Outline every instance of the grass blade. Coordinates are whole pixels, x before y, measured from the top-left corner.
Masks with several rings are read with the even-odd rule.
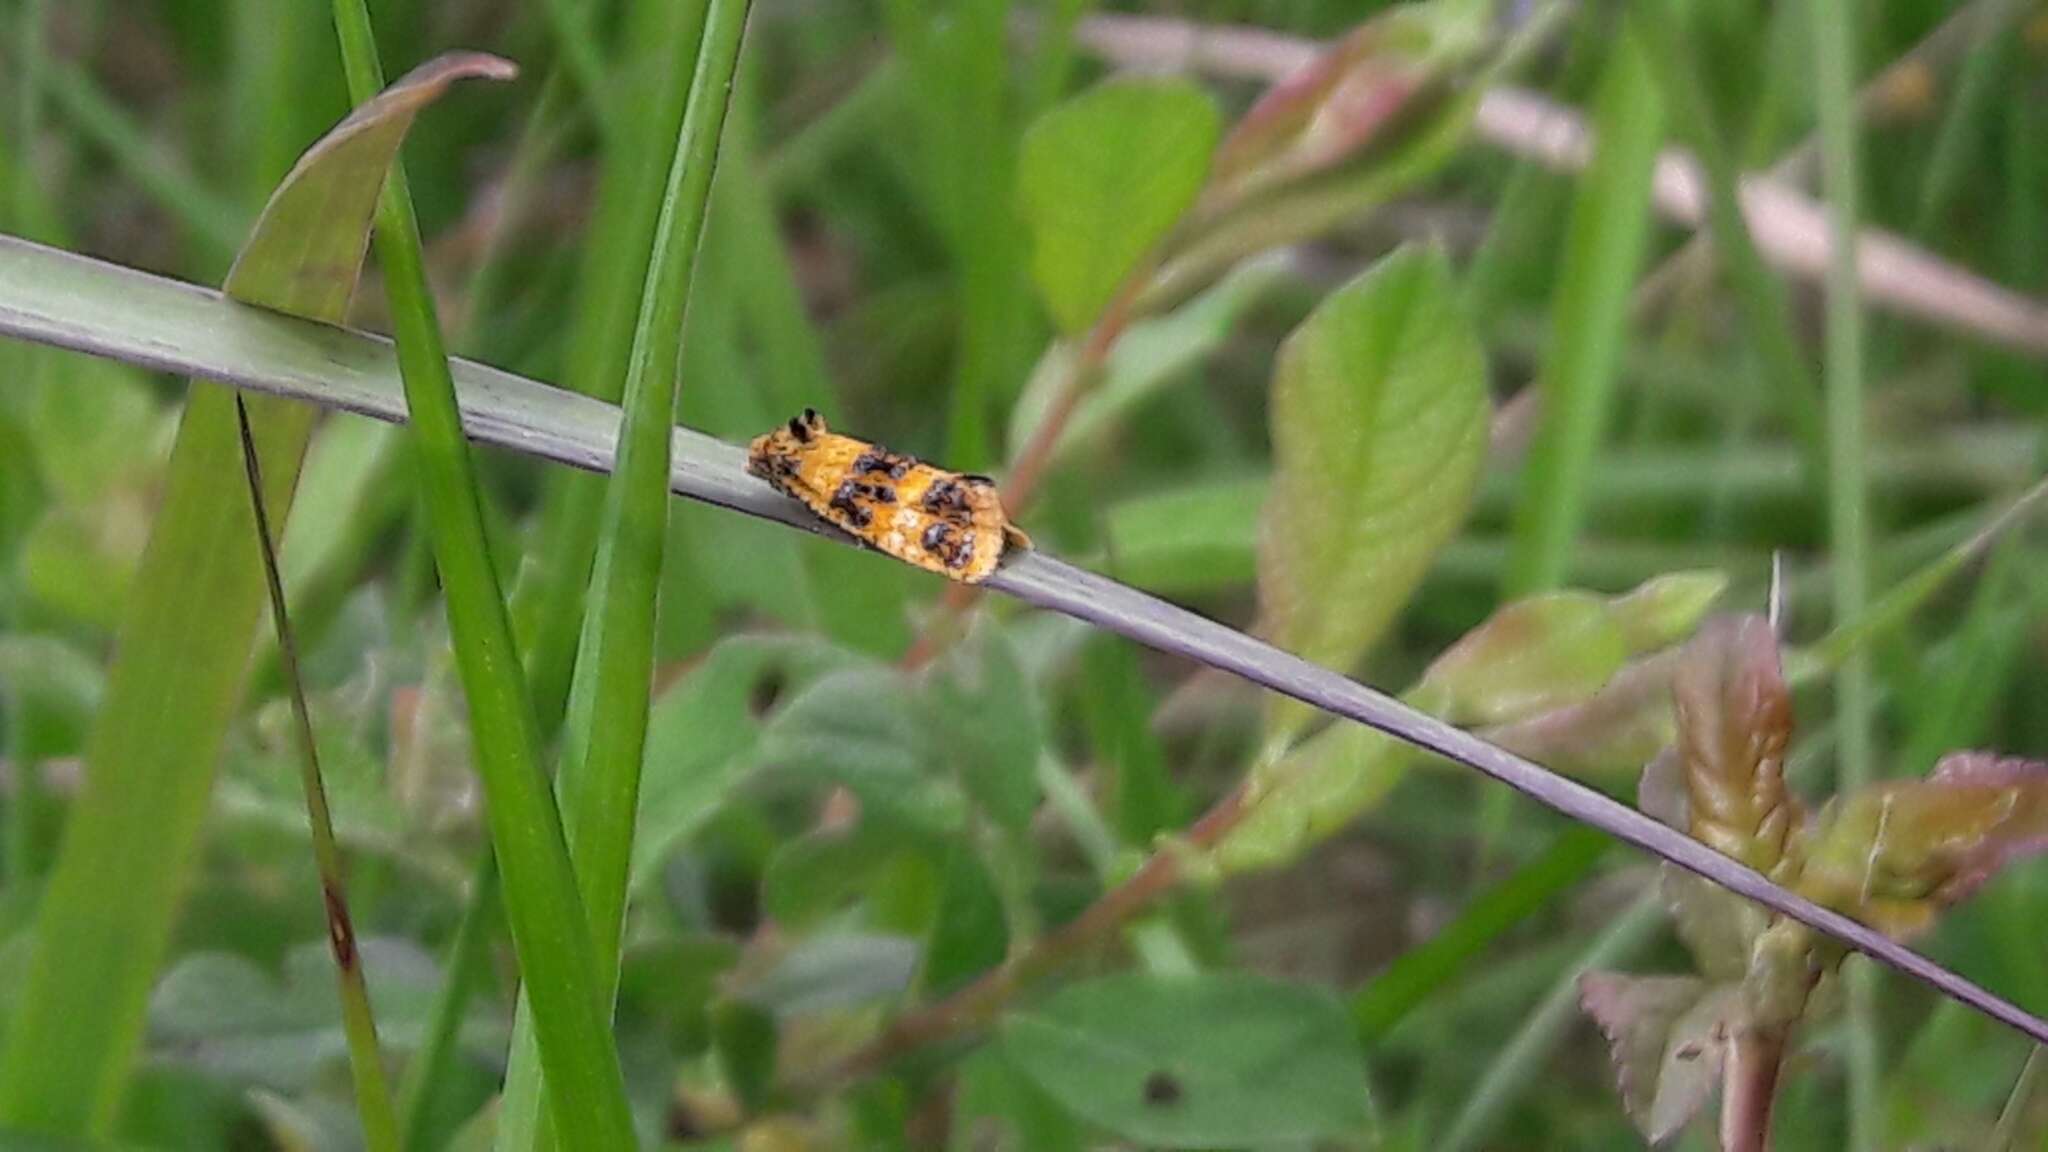
[[[486,536],[473,464],[469,459],[403,166],[394,164],[378,203],[376,239],[397,340],[404,394],[433,551],[443,587],[455,656],[470,714],[474,759],[483,783],[514,947],[531,997],[548,1086],[557,1109],[584,1122],[563,1132],[566,1148],[627,1148],[636,1142],[618,1060],[601,1006],[583,913],[559,819],[540,759],[539,736]],[[382,86],[373,33],[363,0],[336,0],[335,17],[351,94],[360,103]]]
[[[1285,653],[1251,636],[1032,550],[1019,554],[986,582],[990,588],[1220,670],[1380,731],[1492,777],[1567,815],[1822,932],[2037,1040],[2048,1042],[2048,1023],[1861,924],[1818,906],[1633,809],[1340,675]],[[198,372],[244,388],[309,400],[395,423],[407,415],[392,345],[379,338],[239,307],[215,293],[0,236],[0,333],[170,371]],[[599,401],[469,361],[452,362],[467,433],[477,440],[588,470],[609,470],[614,454],[619,410]],[[851,544],[799,506],[744,471],[744,449],[679,427],[672,448],[671,491],[690,498]]]
[[[1549,589],[1560,582],[1583,517],[1592,465],[1607,423],[1621,344],[1629,314],[1629,292],[1638,274],[1649,229],[1650,181],[1662,132],[1661,104],[1637,35],[1625,30],[1609,63],[1598,99],[1599,145],[1574,208],[1553,308],[1551,354],[1540,372],[1545,403],[1542,421],[1531,451],[1515,519],[1514,548],[1506,582],[1511,598]]]
[[[593,948],[602,998],[609,1012],[615,989],[653,672],[655,620],[669,507],[668,479],[683,323],[738,55],[750,6],[748,0],[713,0],[708,6],[685,113],[675,145],[623,391],[623,415],[614,475],[607,487],[586,623],[569,703],[568,735],[556,782]],[[549,1147],[551,1123],[537,1084],[539,1068],[528,1009],[523,1001],[516,1022],[497,1145],[506,1149]]]
[[[43,901],[35,946],[0,1070],[0,1122],[54,1134],[103,1135],[114,1120],[140,1039],[147,997],[191,866],[220,748],[241,693],[263,594],[252,520],[243,486],[233,394],[197,371],[173,448],[164,496],[117,640],[118,658],[86,753],[86,777]],[[340,125],[309,152],[273,196],[227,279],[227,295],[298,315],[338,321],[353,289],[378,188],[413,115],[459,77],[493,73],[502,61],[461,55],[430,64]],[[268,466],[266,504],[281,514],[288,508],[316,408],[263,396],[249,403],[254,442]],[[16,286],[37,293],[32,278]]]
[[[369,1152],[398,1152],[398,1131],[352,921],[346,902],[342,863],[319,765],[315,736],[305,696],[296,642],[287,609],[270,520],[264,501],[261,462],[244,400],[237,394],[235,401],[237,428],[274,631],[292,706],[313,850],[323,894],[331,951],[336,965],[344,1027],[364,1143]]]
[[[1858,171],[1853,85],[1853,23],[1859,10],[1834,0],[1814,0],[1808,5],[1816,73],[1816,96],[1831,246],[1826,278],[1824,395],[1828,467],[1828,525],[1833,564],[1832,590],[1836,620],[1858,620],[1867,615],[1870,535],[1864,436],[1862,297],[1857,267]],[[1849,1131],[1851,1147],[1866,1152],[1882,1146],[1882,1059],[1876,1027],[1878,972],[1853,965],[1846,974],[1848,994]],[[1839,790],[1846,793],[1867,785],[1875,771],[1874,678],[1870,655],[1861,649],[1850,652],[1839,667],[1836,693],[1841,739],[1837,762]]]

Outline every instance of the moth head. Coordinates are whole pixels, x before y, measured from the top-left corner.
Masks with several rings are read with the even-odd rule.
[[[824,435],[827,431],[826,423],[813,408],[806,408],[800,415],[789,420],[786,429],[790,437],[798,444],[809,443],[813,438]]]

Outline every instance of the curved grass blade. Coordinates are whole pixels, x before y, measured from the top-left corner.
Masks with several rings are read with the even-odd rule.
[[[1820,931],[2037,1040],[2048,1041],[2048,1023],[1863,925],[1812,903],[1634,809],[1325,668],[1279,651],[1262,641],[1036,551],[1020,553],[986,582],[997,591],[1118,633],[1154,649],[1203,663],[1369,727],[1483,773],[1566,815]],[[300,398],[389,421],[403,420],[405,408],[393,348],[379,338],[243,308],[206,290],[0,237],[0,333],[171,371],[199,371],[249,389]],[[604,471],[613,465],[618,409],[488,366],[452,361],[468,435],[479,441],[581,468]],[[679,495],[851,543],[800,507],[744,472],[744,449],[680,427],[675,433],[670,489]]]
[[[475,469],[465,440],[403,164],[394,163],[378,201],[375,236],[394,328],[404,403],[435,564],[442,587],[454,654],[469,713],[473,761],[483,788],[512,940],[532,1005],[549,1092],[559,1112],[580,1120],[561,1132],[564,1149],[629,1148],[636,1143],[619,1060],[599,1000],[595,968],[561,823],[540,758],[540,736],[486,534]],[[336,0],[333,9],[349,90],[356,100],[367,103],[382,83],[374,35],[364,0]]]
[[[190,870],[221,744],[241,693],[263,595],[253,524],[243,485],[232,393],[197,370],[173,449],[165,493],[117,640],[118,656],[86,756],[86,778],[44,899],[35,948],[0,1068],[0,1123],[67,1135],[104,1135],[115,1117],[141,1035],[146,999]],[[430,62],[345,120],[307,152],[272,197],[226,280],[226,296],[301,316],[337,321],[351,295],[367,242],[371,212],[391,159],[416,113],[460,77],[499,74],[505,64],[491,57],[461,54]],[[249,401],[253,439],[269,469],[264,499],[281,517],[288,508],[317,408],[266,395]],[[32,277],[17,287],[39,292]]]

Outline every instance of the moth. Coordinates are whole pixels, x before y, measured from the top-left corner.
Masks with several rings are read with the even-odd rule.
[[[966,584],[979,583],[993,573],[1007,548],[1030,548],[1029,538],[1007,520],[994,481],[985,476],[953,473],[862,440],[831,432],[816,411],[810,409],[750,443],[747,470],[874,550]]]

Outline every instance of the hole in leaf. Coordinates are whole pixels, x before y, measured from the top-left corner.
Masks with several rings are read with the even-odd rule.
[[[1178,1078],[1164,1071],[1155,1071],[1146,1077],[1143,1088],[1144,1099],[1148,1105],[1160,1107],[1173,1105],[1180,1100],[1183,1090]]]

